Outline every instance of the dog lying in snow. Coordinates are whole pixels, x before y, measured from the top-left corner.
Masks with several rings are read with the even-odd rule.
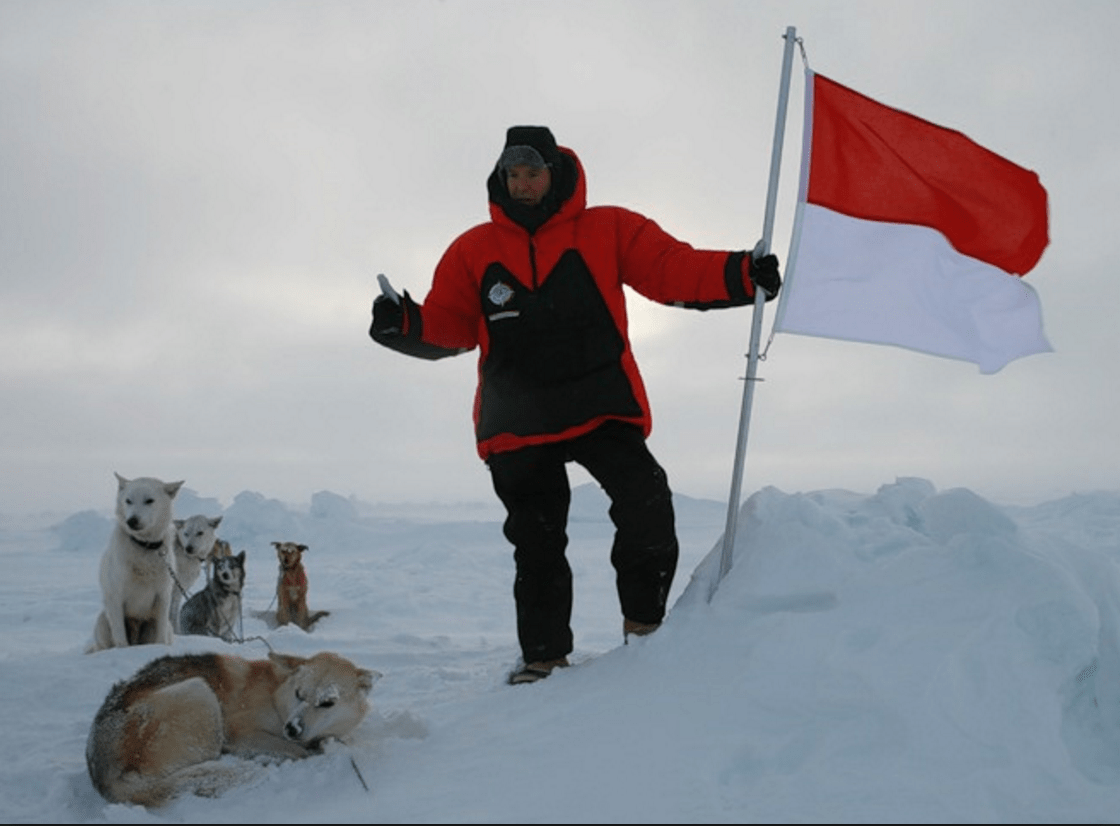
[[[217,762],[222,754],[280,759],[304,758],[317,752],[326,739],[345,737],[360,724],[369,709],[367,697],[381,673],[364,669],[335,654],[322,651],[309,658],[271,653],[267,660],[250,661],[239,657],[212,653],[162,657],[147,664],[132,677],[113,686],[91,724],[86,747],[87,768],[94,787],[108,801],[158,807],[184,792],[213,797],[262,771],[258,762]]]

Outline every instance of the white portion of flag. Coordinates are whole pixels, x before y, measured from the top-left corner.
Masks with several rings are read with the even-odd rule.
[[[955,251],[940,232],[926,227],[855,219],[812,204],[802,204],[794,268],[787,276],[775,325],[777,331],[904,347],[929,354],[977,363],[982,373],[995,373],[1013,359],[1053,350],[1043,332],[1040,303],[1034,289],[1022,279]]]

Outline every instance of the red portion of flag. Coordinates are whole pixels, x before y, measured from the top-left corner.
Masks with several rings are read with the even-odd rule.
[[[926,226],[940,231],[957,251],[1021,276],[1035,266],[1048,243],[1047,195],[1036,174],[989,151],[962,134],[884,105],[814,72],[811,161],[806,201],[860,219]]]

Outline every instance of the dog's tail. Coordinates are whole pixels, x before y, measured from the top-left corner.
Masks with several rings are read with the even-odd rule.
[[[108,783],[95,785],[104,798],[111,802],[130,803],[147,807],[160,807],[185,794],[192,794],[205,797],[217,797],[233,787],[253,780],[263,775],[268,768],[251,761],[238,761],[233,763],[214,761],[209,761],[185,767],[166,775],[147,775],[137,772],[128,772]]]

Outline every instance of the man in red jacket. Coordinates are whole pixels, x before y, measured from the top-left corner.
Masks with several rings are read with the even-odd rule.
[[[491,220],[467,231],[453,242],[437,265],[431,289],[421,305],[408,295],[376,298],[370,334],[376,342],[411,356],[436,359],[480,348],[474,420],[479,454],[489,467],[495,491],[508,512],[503,533],[513,545],[516,570],[514,593],[522,663],[510,676],[511,684],[534,682],[566,663],[574,644],[571,630],[572,574],[565,556],[570,489],[565,464],[572,460],[585,467],[606,491],[616,532],[611,555],[623,617],[623,636],[649,634],[662,622],[679,554],[671,495],[665,472],[645,446],[652,426],[648,400],[628,339],[624,284],[657,302],[703,310],[752,304],[759,286],[769,301],[781,288],[777,257],[769,254],[754,261],[744,252],[698,250],[670,236],[652,220],[618,206],[587,207],[583,168],[573,150],[558,146],[549,128],[519,125],[508,129],[505,146],[487,182]]]

